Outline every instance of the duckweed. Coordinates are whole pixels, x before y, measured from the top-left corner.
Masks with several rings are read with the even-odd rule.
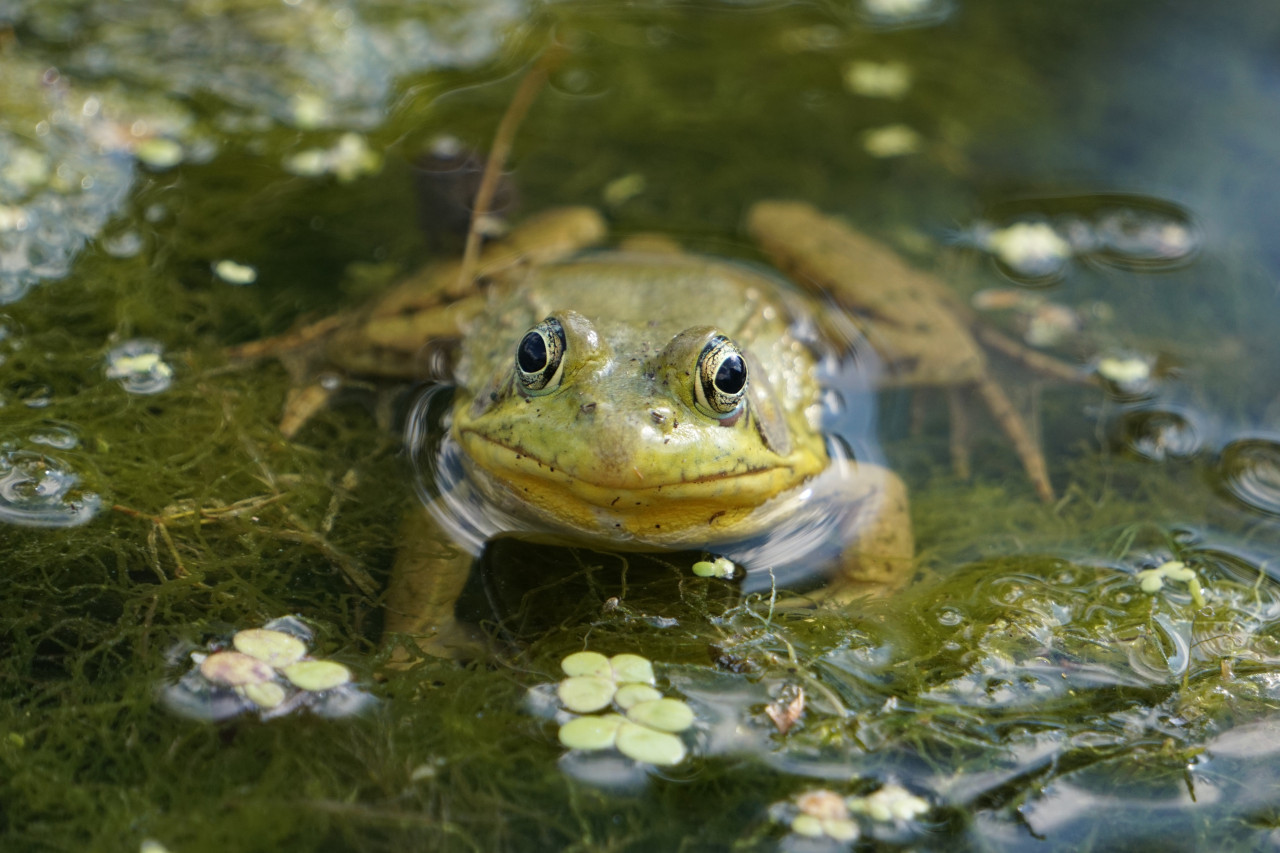
[[[583,716],[570,721],[561,726],[558,732],[558,737],[561,743],[570,749],[591,750],[601,750],[613,747],[619,727],[625,719],[616,713],[597,716]]]
[[[233,638],[233,644],[237,651],[255,658],[277,668],[284,667],[301,660],[307,651],[305,643],[293,635],[284,632],[258,628],[237,632]]]
[[[641,656],[633,654],[620,654],[613,656],[610,660],[614,678],[617,682],[651,684],[655,683],[655,678],[651,662],[647,659]]]
[[[1142,591],[1149,594],[1155,594],[1161,590],[1166,579],[1186,583],[1194,605],[1197,609],[1205,605],[1203,590],[1195,570],[1188,567],[1181,560],[1170,560],[1153,569],[1138,571],[1137,576]]]
[[[835,841],[846,842],[856,840],[860,834],[857,824],[853,821],[845,798],[830,789],[818,789],[804,792],[795,798],[793,807],[785,807],[780,810],[792,833],[809,838],[827,837]]]
[[[852,813],[866,815],[874,821],[885,822],[895,821],[904,822],[912,820],[927,813],[931,807],[928,802],[895,783],[889,783],[866,797],[850,797],[847,801],[847,806]]]
[[[678,764],[686,758],[687,751],[682,741],[675,735],[660,731],[629,721],[624,721],[617,727],[616,742],[617,749],[628,757],[640,762],[661,766]]]
[[[676,733],[687,731],[695,721],[694,711],[684,701],[665,697],[652,685],[656,680],[651,661],[641,656],[625,653],[608,658],[595,652],[578,652],[561,660],[561,669],[569,676],[557,684],[557,696],[565,709],[575,714],[589,715],[613,705],[626,713],[626,718],[614,712],[592,716],[578,716],[560,726],[558,737],[561,743],[573,750],[598,751],[616,747],[625,756],[639,762],[657,766],[677,764],[687,756],[687,749]]]
[[[662,698],[662,693],[655,688],[645,684],[629,683],[620,686],[614,697],[614,701],[620,708],[627,710],[640,703],[651,702]]]
[[[613,681],[593,676],[574,676],[561,681],[558,688],[559,698],[566,708],[576,713],[590,713],[604,708],[612,701],[617,689]]]
[[[609,658],[596,652],[584,651],[567,656],[561,663],[562,669],[567,676],[593,676],[607,678],[613,678],[613,670]]]
[[[221,651],[208,656],[200,664],[199,671],[206,679],[215,684],[236,687],[268,681],[275,676],[274,668],[261,660],[239,652]]]
[[[255,709],[265,719],[305,707],[323,716],[339,717],[357,713],[370,706],[373,698],[352,685],[351,670],[336,661],[312,659],[306,655],[310,631],[297,619],[287,617],[271,621],[266,627],[237,631],[229,643],[214,641],[211,652],[191,652],[196,667],[160,691],[161,700],[173,713],[210,722],[224,719]]]
[[[254,267],[228,259],[224,259],[213,264],[212,268],[215,275],[223,281],[229,284],[240,286],[251,284],[257,280],[258,274]]]
[[[244,696],[259,708],[266,709],[276,708],[284,702],[287,696],[285,689],[278,683],[273,681],[245,684],[242,689]]]
[[[672,733],[682,732],[692,726],[695,718],[692,709],[683,701],[667,698],[661,698],[655,700],[640,702],[627,709],[627,718],[633,722],[660,731]]]
[[[723,557],[718,557],[709,561],[699,561],[694,563],[691,568],[692,572],[698,577],[712,577],[722,579],[732,579],[737,574],[738,568],[733,562]]]
[[[283,667],[281,671],[290,682],[301,689],[313,692],[327,691],[347,684],[351,679],[350,670],[338,662],[321,660],[302,660]]]

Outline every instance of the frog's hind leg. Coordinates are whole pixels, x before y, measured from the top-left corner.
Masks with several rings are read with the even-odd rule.
[[[976,390],[993,417],[1012,445],[1024,468],[1039,498],[1047,504],[1055,500],[1048,473],[1046,462],[1038,442],[1032,436],[1023,419],[1001,387],[988,377],[984,376],[974,383]]]

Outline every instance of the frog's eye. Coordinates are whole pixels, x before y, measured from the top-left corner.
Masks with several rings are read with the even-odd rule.
[[[533,394],[552,390],[558,385],[566,342],[565,333],[559,321],[552,317],[548,317],[525,334],[516,349],[516,373],[522,388]]]
[[[748,381],[746,361],[735,343],[722,335],[716,335],[707,343],[699,357],[697,370],[698,378],[695,384],[695,395],[699,408],[715,418],[722,419],[733,415],[739,411],[746,393]]]

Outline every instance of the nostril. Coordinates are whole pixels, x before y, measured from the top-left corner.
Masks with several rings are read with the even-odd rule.
[[[660,425],[666,422],[671,417],[672,413],[670,409],[663,407],[659,408],[651,409],[651,417],[654,423]]]
[[[584,414],[591,414],[595,412],[597,407],[597,402],[589,402],[580,405],[580,412]]]

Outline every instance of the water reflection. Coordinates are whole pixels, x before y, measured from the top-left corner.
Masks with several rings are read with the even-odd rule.
[[[1138,456],[1152,462],[1160,462],[1192,458],[1200,452],[1203,442],[1200,430],[1196,426],[1193,413],[1189,411],[1184,412],[1171,409],[1144,409],[1125,412],[1118,421],[1120,443]]]
[[[80,477],[67,463],[53,455],[21,450],[0,451],[0,522],[36,527],[70,527],[84,524],[96,514],[101,505],[97,494],[83,490],[79,485]]]
[[[1089,260],[1137,271],[1164,271],[1189,264],[1200,250],[1202,231],[1189,211],[1171,201],[1144,195],[1103,194],[1016,200],[993,208],[986,217],[955,237],[956,241],[986,251],[996,260],[998,268],[1010,278],[1024,285],[1040,286],[1057,281],[1065,274],[1072,259]]]
[[[1270,437],[1235,438],[1221,450],[1217,476],[1218,482],[1228,494],[1249,509],[1270,515],[1280,515],[1280,442]]]
[[[146,339],[135,339],[119,344],[107,353],[105,363],[105,378],[117,380],[128,393],[144,395],[156,394],[167,390],[173,380],[173,369],[162,359],[164,348],[159,342]]]

